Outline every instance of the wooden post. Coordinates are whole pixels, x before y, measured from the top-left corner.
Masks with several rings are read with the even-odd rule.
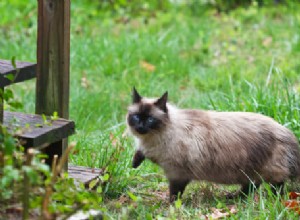
[[[3,97],[4,93],[4,87],[0,87],[0,122],[2,125],[3,121],[4,109],[4,101]]]
[[[69,115],[69,74],[70,52],[70,0],[38,0],[38,31],[37,54],[37,69],[36,92],[36,113],[39,114],[51,115],[56,111],[60,117],[68,119]],[[51,157],[48,163],[50,164],[55,153],[60,157],[67,145],[67,139],[50,145],[45,152]]]

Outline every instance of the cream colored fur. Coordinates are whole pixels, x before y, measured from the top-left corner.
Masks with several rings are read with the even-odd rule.
[[[183,179],[194,180],[203,180],[226,184],[246,184],[252,181],[256,183],[260,183],[262,179],[267,182],[274,183],[282,182],[290,178],[299,176],[300,164],[299,144],[292,132],[272,119],[260,114],[244,112],[222,112],[206,111],[186,109],[179,109],[167,103],[168,114],[155,107],[151,108],[151,113],[162,120],[164,125],[161,129],[145,135],[141,135],[137,133],[128,126],[136,142],[136,149],[142,151],[146,158],[161,166],[169,180]],[[134,104],[128,107],[128,114],[133,113],[138,110],[140,104]],[[157,99],[151,99],[143,98],[142,103],[152,104]]]

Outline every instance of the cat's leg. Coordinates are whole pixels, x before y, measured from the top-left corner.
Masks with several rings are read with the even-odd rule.
[[[185,188],[190,181],[191,180],[183,179],[178,179],[176,180],[172,179],[174,180],[169,180],[169,184],[170,200],[171,203],[178,199],[178,195],[179,196],[181,197],[185,189]]]
[[[139,150],[138,149],[135,153],[134,158],[133,156],[132,166],[133,168],[137,168],[145,159],[145,157],[143,153]]]

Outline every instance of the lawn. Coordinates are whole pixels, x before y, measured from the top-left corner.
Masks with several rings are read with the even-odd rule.
[[[103,207],[108,218],[133,219],[195,219],[204,218],[213,212],[212,208],[227,210],[233,205],[233,214],[228,218],[237,219],[287,219],[296,218],[296,214],[282,206],[282,200],[269,194],[268,186],[263,187],[254,195],[243,201],[239,199],[226,201],[224,194],[237,188],[201,182],[189,185],[182,199],[170,207],[168,201],[168,185],[161,169],[149,161],[144,162],[138,169],[131,168],[131,161],[134,151],[133,139],[126,135],[125,115],[127,107],[131,101],[131,91],[134,85],[144,96],[159,96],[168,90],[170,102],[182,108],[197,108],[222,111],[246,111],[257,112],[270,116],[293,131],[300,140],[300,61],[300,4],[272,5],[263,7],[253,4],[246,8],[240,7],[227,13],[219,13],[213,8],[205,8],[198,5],[190,6],[174,5],[168,6],[167,10],[152,10],[146,7],[144,13],[130,14],[126,10],[115,12],[99,9],[98,2],[73,0],[71,22],[70,118],[76,122],[76,134],[69,139],[77,142],[76,149],[69,159],[72,164],[101,168],[105,168],[107,180],[103,186]],[[9,0],[0,2],[0,58],[32,61],[36,61],[37,1],[32,1]],[[23,102],[22,112],[34,112],[34,80],[24,83],[11,86],[17,99]]]

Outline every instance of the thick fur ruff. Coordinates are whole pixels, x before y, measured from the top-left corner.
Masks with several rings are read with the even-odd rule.
[[[150,108],[149,113],[150,114],[161,120],[162,126],[157,130],[152,131],[147,134],[142,135],[136,132],[132,127],[128,126],[136,141],[137,152],[141,153],[153,162],[161,166],[170,182],[182,182],[187,183],[192,180],[204,180],[224,184],[240,184],[245,187],[250,183],[259,184],[263,181],[273,184],[283,183],[288,179],[296,178],[300,176],[300,157],[298,141],[292,132],[269,117],[260,114],[245,112],[222,112],[206,111],[186,109],[179,109],[167,103],[167,113],[155,107],[150,107],[156,99],[151,99],[143,98],[140,103],[135,103],[128,107],[128,115],[138,111],[145,105]]]
[[[145,135],[135,135],[137,143],[137,149],[141,151],[147,158],[160,165],[164,170],[169,179],[185,178],[189,179],[204,180],[227,184],[241,184],[248,183],[250,180],[254,182],[261,182],[261,180],[272,183],[283,182],[289,178],[298,177],[300,173],[300,157],[298,144],[297,140],[291,131],[276,122],[270,118],[259,114],[243,112],[220,112],[178,109],[168,104],[168,118],[163,120],[165,125],[162,130]]]

